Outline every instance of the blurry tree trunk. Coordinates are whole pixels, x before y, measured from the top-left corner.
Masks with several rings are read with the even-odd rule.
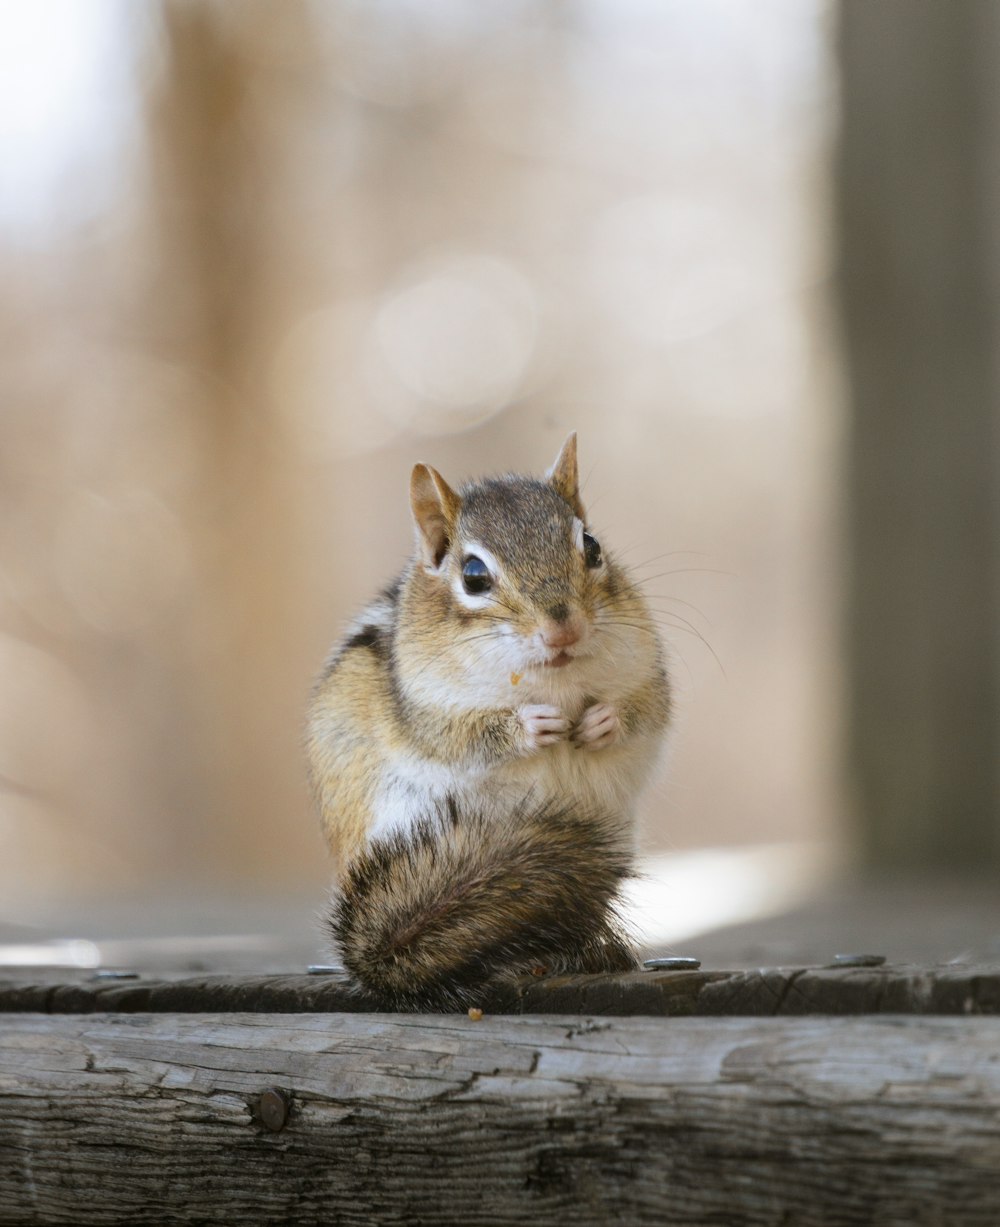
[[[295,569],[299,563],[300,504],[288,469],[285,424],[270,392],[270,360],[287,324],[288,284],[297,272],[293,238],[278,224],[287,174],[289,115],[317,61],[306,8],[299,0],[229,4],[214,0],[163,0],[163,67],[148,103],[152,166],[150,211],[154,221],[152,277],[145,288],[155,349],[201,379],[207,395],[190,407],[202,452],[200,486],[185,512],[198,579],[197,608],[189,612],[194,625],[177,642],[200,645],[201,659],[178,661],[178,678],[201,742],[199,764],[171,763],[175,772],[197,774],[192,810],[174,809],[175,866],[199,864],[209,879],[243,883],[267,872],[278,882],[282,866],[273,859],[274,841],[260,835],[274,823],[289,827],[291,849],[312,831],[305,813],[287,814],[287,799],[304,794],[299,749],[300,710],[284,710],[281,696],[298,693],[284,675],[295,656]]]
[[[840,19],[843,123],[837,168],[837,221],[842,257],[841,299],[851,400],[848,505],[851,587],[848,621],[850,672],[850,751],[866,860],[881,867],[960,868],[1000,866],[997,753],[1000,743],[998,552],[998,331],[1000,196],[1000,7],[989,0],[842,0]]]

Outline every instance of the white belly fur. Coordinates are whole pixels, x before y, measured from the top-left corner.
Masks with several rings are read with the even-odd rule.
[[[393,760],[375,802],[375,820],[369,831],[369,841],[410,830],[417,821],[434,813],[450,795],[464,805],[491,810],[512,808],[530,797],[532,805],[551,801],[580,808],[582,814],[607,815],[629,825],[634,801],[653,767],[659,747],[659,739],[631,738],[628,744],[590,751],[567,744],[546,747],[538,752],[482,772],[461,771],[415,756]]]

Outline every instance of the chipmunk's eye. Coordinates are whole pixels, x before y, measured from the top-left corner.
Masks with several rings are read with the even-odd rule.
[[[599,567],[602,563],[602,554],[600,544],[596,538],[588,532],[583,532],[583,547],[586,566],[591,569]]]
[[[486,564],[478,557],[469,555],[465,560],[462,569],[462,577],[464,589],[468,594],[477,595],[487,592],[492,588],[493,581]]]

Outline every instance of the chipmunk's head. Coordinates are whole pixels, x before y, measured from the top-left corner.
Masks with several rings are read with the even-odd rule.
[[[433,468],[418,463],[411,474],[411,503],[417,531],[417,565],[425,578],[421,586],[432,596],[436,616],[449,622],[461,638],[477,637],[480,658],[511,670],[555,670],[580,664],[598,651],[603,616],[627,585],[623,573],[607,559],[597,538],[588,528],[579,492],[575,434],[570,434],[545,479],[510,476],[473,482],[455,492]]]

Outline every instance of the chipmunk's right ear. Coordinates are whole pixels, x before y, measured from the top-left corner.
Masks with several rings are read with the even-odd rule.
[[[412,472],[410,486],[411,509],[417,530],[418,545],[426,563],[435,569],[439,568],[451,543],[461,504],[459,497],[435,469],[423,463],[417,463]]]

